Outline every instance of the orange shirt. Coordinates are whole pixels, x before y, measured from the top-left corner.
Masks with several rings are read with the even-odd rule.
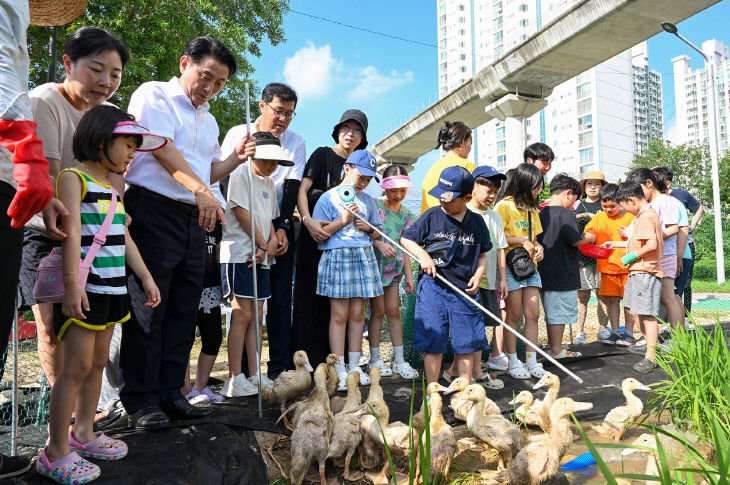
[[[657,249],[646,254],[629,265],[628,268],[629,274],[640,273],[650,273],[660,278],[664,277],[660,261],[663,255],[663,240],[658,213],[652,207],[647,207],[639,213],[630,226],[630,236],[628,242],[626,252],[630,253],[641,249],[647,241],[653,240],[657,241]]]
[[[602,211],[594,215],[585,227],[584,232],[594,234],[596,239],[595,244],[600,245],[608,241],[618,241],[622,240],[619,230],[620,227],[628,227],[634,219],[633,215],[627,212],[612,218],[606,212]],[[610,257],[606,259],[597,259],[597,270],[599,273],[614,274],[626,274],[628,271],[626,266],[621,262],[621,258],[626,254],[625,248],[615,248]]]

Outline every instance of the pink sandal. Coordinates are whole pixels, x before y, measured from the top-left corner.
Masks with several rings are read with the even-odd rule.
[[[100,476],[100,468],[96,465],[85,460],[75,452],[72,452],[56,462],[50,463],[46,455],[46,449],[44,448],[40,456],[36,461],[35,467],[38,474],[48,478],[60,484],[69,485],[77,485],[91,482]]]
[[[97,438],[89,443],[83,444],[77,441],[74,437],[71,431],[68,438],[71,449],[83,457],[106,460],[119,460],[125,457],[128,452],[128,447],[123,441],[111,438],[102,433],[96,434]]]

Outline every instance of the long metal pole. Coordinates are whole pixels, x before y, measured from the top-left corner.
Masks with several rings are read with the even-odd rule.
[[[441,274],[437,272],[436,277],[472,304],[497,321],[504,328],[510,332],[529,346],[533,346],[536,352],[544,357],[579,383],[583,383],[583,380],[541,349],[532,343],[498,317],[493,314],[478,302],[462,290],[446,279]],[[393,244],[399,249],[406,253],[410,258],[418,262],[418,258],[408,250],[392,239],[379,229],[373,225],[359,214],[355,212],[344,204],[340,203],[340,206],[348,211]]]
[[[249,203],[250,231],[252,266],[253,290],[253,309],[255,326],[256,344],[256,357],[257,367],[256,371],[258,391],[258,410],[259,418],[263,418],[262,405],[261,360],[260,352],[261,340],[259,322],[258,299],[256,251],[257,247],[255,239],[254,196],[253,195],[253,178],[252,157],[248,156],[248,161]],[[251,134],[250,121],[250,107],[249,84],[246,82],[245,87],[247,133]]]
[[[724,249],[722,227],[722,215],[720,199],[719,174],[719,155],[716,116],[716,93],[714,69],[714,64],[703,51],[677,32],[673,32],[677,37],[696,51],[704,58],[705,66],[706,90],[708,94],[709,149],[711,158],[711,174],[713,193],[714,221],[716,256],[717,284],[724,284],[726,280],[724,257]]]
[[[18,372],[18,345],[19,341],[18,336],[18,330],[19,324],[18,319],[18,315],[17,298],[14,305],[14,312],[12,336],[13,369],[12,376],[12,397],[11,420],[11,456],[17,455],[18,427],[18,399],[19,395]]]

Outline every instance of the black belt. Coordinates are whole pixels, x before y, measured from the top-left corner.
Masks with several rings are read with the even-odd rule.
[[[183,212],[187,215],[196,216],[198,215],[198,209],[196,205],[175,200],[140,186],[132,185],[127,189],[127,192],[138,192],[145,196],[161,202],[171,207]]]

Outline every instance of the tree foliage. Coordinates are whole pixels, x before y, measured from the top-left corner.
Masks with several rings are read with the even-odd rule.
[[[711,171],[711,160],[707,146],[675,145],[660,139],[650,141],[643,155],[636,154],[632,162],[631,168],[665,166],[669,167],[674,173],[673,186],[684,188],[690,192],[706,207],[712,207],[713,201]],[[719,172],[721,205],[725,214],[730,208],[730,186],[727,182],[730,178],[730,152],[726,152],[719,162]]]
[[[251,100],[258,99],[254,92],[259,92],[253,81],[254,68],[248,59],[261,56],[260,44],[266,39],[274,46],[286,40],[281,26],[284,14],[288,9],[288,0],[90,0],[84,15],[69,24],[57,28],[57,37],[59,74],[63,72],[61,59],[66,39],[74,31],[84,25],[98,26],[114,33],[129,49],[132,58],[125,69],[121,86],[110,101],[126,109],[131,95],[140,84],[149,81],[166,81],[179,73],[179,60],[188,41],[196,36],[209,35],[222,41],[235,55],[238,65],[238,73],[230,78],[225,89],[211,101],[211,112],[217,120],[223,136],[231,126],[245,122],[245,105],[244,82],[249,81],[252,85]],[[47,73],[52,59],[48,48],[52,30],[47,27],[31,26],[28,31],[29,52],[31,61],[30,84],[34,87],[47,81]],[[252,118],[258,114],[258,105],[252,102]]]

